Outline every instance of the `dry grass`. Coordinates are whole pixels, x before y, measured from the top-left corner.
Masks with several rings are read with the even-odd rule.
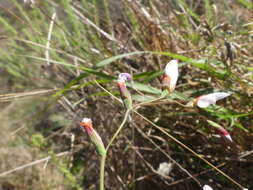
[[[183,143],[226,173],[238,183],[246,187],[252,186],[252,121],[253,69],[252,9],[247,8],[237,1],[161,1],[156,0],[148,1],[113,1],[108,0],[80,1],[74,0],[70,2],[64,1],[38,1],[34,7],[19,7],[17,3],[11,14],[7,11],[2,17],[1,41],[4,46],[0,51],[1,87],[0,103],[3,108],[0,114],[1,128],[0,173],[48,156],[52,157],[44,170],[44,162],[0,178],[0,183],[4,189],[98,189],[99,159],[92,145],[77,126],[83,117],[90,117],[106,145],[124,118],[125,111],[122,105],[112,95],[118,96],[118,91],[114,80],[120,72],[131,72],[134,76],[134,81],[142,84],[130,88],[132,95],[140,95],[134,101],[135,106],[139,103],[140,97],[153,96],[160,97],[161,80],[162,70],[169,59],[180,59],[180,76],[175,94],[151,103],[146,102],[136,110],[141,114],[131,113],[132,120],[124,128],[109,151],[106,167],[106,189],[168,189],[183,190],[200,189],[199,184],[210,184],[216,189],[238,188],[229,180],[178,144],[171,136]],[[214,91],[229,91],[234,94],[225,100],[219,102],[217,106],[206,109],[196,109],[183,106],[191,98]],[[234,143],[229,144],[217,136],[215,131],[205,120],[215,121],[226,128],[231,133]],[[161,176],[157,170],[162,162],[174,163],[172,171],[166,176]],[[153,51],[126,57],[122,54],[137,51]],[[113,56],[120,55],[121,59],[106,60],[101,67],[101,61]],[[70,154],[55,158],[57,154],[66,151]],[[50,20],[56,11],[55,21]],[[155,89],[150,89],[147,85],[152,85]],[[56,91],[55,96],[49,96]]]
[[[1,143],[0,156],[0,165],[1,171],[8,171],[19,167],[32,162],[37,159],[40,159],[41,157],[47,155],[37,150],[37,147],[31,146],[31,140],[32,140],[30,135],[32,134],[34,130],[29,130],[28,126],[30,121],[25,113],[24,107],[29,106],[27,105],[32,104],[31,100],[24,102],[14,102],[10,103],[4,107],[0,114],[1,126],[0,145]],[[60,171],[56,168],[54,163],[50,163],[42,162],[41,163],[31,166],[23,168],[23,169],[11,172],[7,175],[1,175],[0,183],[0,187],[5,190],[12,189],[66,189],[63,183],[64,177]],[[23,118],[19,120],[17,118]]]

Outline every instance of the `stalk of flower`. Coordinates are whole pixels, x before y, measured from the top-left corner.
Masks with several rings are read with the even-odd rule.
[[[127,109],[131,109],[132,107],[132,100],[131,95],[126,86],[126,81],[131,80],[132,77],[131,76],[129,73],[120,73],[118,77],[117,84],[118,87],[120,92],[121,98],[123,101],[124,105],[126,108]]]
[[[226,139],[231,142],[233,142],[233,141],[228,131],[221,126],[217,123],[214,122],[210,120],[207,120],[207,122],[211,125],[216,128],[220,135],[224,137]]]
[[[220,100],[227,97],[231,95],[230,93],[222,92],[214,92],[216,93],[212,93],[205,95],[200,96],[194,99],[187,104],[187,106],[193,107],[197,106],[201,108],[205,108],[213,104],[216,104],[216,101]]]
[[[179,73],[178,70],[178,61],[176,60],[170,60],[172,61],[168,62],[165,68],[165,73],[162,80],[162,87],[163,89],[167,89],[169,92],[173,92],[176,86],[176,85],[178,78]]]
[[[91,119],[87,118],[83,118],[82,122],[80,124],[81,128],[87,133],[92,142],[95,146],[98,153],[102,156],[106,154],[106,151],[103,143],[101,138],[98,133],[97,133],[93,127]]]

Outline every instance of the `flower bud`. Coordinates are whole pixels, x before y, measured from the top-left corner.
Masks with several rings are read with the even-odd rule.
[[[226,130],[222,127],[216,130],[218,130],[220,134],[220,135],[224,137],[231,142],[233,142],[233,141],[228,131]]]
[[[120,73],[118,77],[117,84],[118,87],[120,92],[121,98],[123,100],[124,106],[128,109],[130,109],[132,106],[132,100],[131,95],[126,86],[126,83],[124,83],[128,80],[131,80],[132,77],[131,76],[129,73]]]
[[[228,131],[222,127],[222,126],[217,123],[210,120],[207,120],[207,122],[211,125],[216,128],[220,135],[226,139],[231,142],[233,142],[233,141]]]
[[[105,155],[106,153],[106,151],[103,143],[101,138],[97,132],[95,130],[92,125],[92,123],[91,119],[87,118],[84,118],[80,124],[81,128],[87,133],[92,142],[95,146],[97,151],[100,155]]]
[[[178,78],[179,73],[178,72],[178,61],[176,60],[172,60],[168,63],[167,64],[165,68],[165,72],[164,76],[162,80],[162,85],[163,89],[167,89],[170,92],[174,91],[174,89],[175,89]]]
[[[118,77],[118,81],[119,80],[125,81],[124,82],[132,79],[132,78],[131,74],[127,73],[120,73]]]

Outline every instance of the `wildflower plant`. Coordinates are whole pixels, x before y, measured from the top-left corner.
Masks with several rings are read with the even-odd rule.
[[[76,0],[71,1],[49,1],[19,0],[11,0],[16,4],[14,14],[3,6],[1,10],[6,11],[9,18],[5,19],[4,12],[1,19],[4,34],[1,38],[4,46],[2,53],[2,70],[8,73],[26,84],[30,80],[40,84],[39,87],[53,87],[50,93],[58,91],[55,97],[60,97],[64,95],[60,102],[71,116],[86,104],[85,112],[91,111],[97,121],[102,120],[111,128],[105,132],[107,138],[115,128],[116,132],[111,139],[106,139],[108,146],[104,145],[101,138],[94,128],[90,119],[86,117],[81,123],[81,127],[88,135],[95,146],[101,158],[101,189],[103,189],[103,171],[106,155],[110,146],[118,135],[126,121],[134,123],[129,126],[138,126],[144,133],[146,131],[153,134],[153,130],[143,130],[146,127],[165,125],[154,129],[157,140],[161,139],[167,144],[167,137],[196,156],[238,186],[238,184],[215,167],[216,160],[214,165],[209,164],[204,158],[205,146],[200,146],[201,156],[193,152],[177,139],[182,139],[186,142],[193,136],[201,134],[175,133],[183,130],[183,124],[191,125],[192,129],[201,131],[200,127],[207,127],[200,120],[204,120],[208,127],[214,127],[217,132],[229,141],[233,141],[225,125],[242,129],[251,123],[252,109],[252,75],[252,24],[249,19],[252,15],[252,3],[245,0],[231,2],[232,7],[227,5],[226,1],[215,1],[205,0],[195,5],[193,0],[171,1],[142,3],[144,1],[127,1],[118,7],[118,3],[110,3],[106,0],[101,3],[94,1],[89,2]],[[107,98],[109,93],[112,97],[114,92],[110,93],[111,83],[115,84],[113,70],[131,68],[139,82],[132,82],[133,86],[126,87],[132,76],[128,73],[122,73],[118,76],[117,84],[124,107],[125,115],[121,125],[117,129],[111,124],[118,121],[118,109],[108,108],[116,104],[109,104],[104,107],[100,105],[95,105],[98,110],[94,111],[93,103],[109,102]],[[207,84],[212,81],[209,87],[230,90],[238,95],[231,101],[229,107],[213,106],[218,101],[232,94],[225,92],[217,92],[196,97],[186,105],[190,95],[206,90]],[[153,80],[164,72],[158,70],[166,55],[170,60],[164,68],[165,72],[161,82],[164,92],[156,88],[161,80]],[[182,76],[181,86],[182,92],[175,91],[179,74],[177,60],[182,61],[184,65],[182,69],[187,76]],[[226,10],[226,18],[219,17],[227,7],[233,11],[235,6],[244,10],[240,17]],[[50,63],[54,67],[41,67],[42,71],[35,72],[39,64]],[[105,89],[104,93],[98,92],[94,77]],[[124,175],[122,182],[125,182],[125,176],[131,176],[126,181],[131,182],[135,180],[136,175]],[[12,78],[6,77],[8,86],[12,83],[19,86]],[[19,6],[20,1],[30,5],[35,9],[25,9],[29,6]],[[229,24],[239,23],[234,34],[228,34],[235,28]],[[23,23],[21,27],[14,26],[13,18],[18,19],[18,23]],[[209,108],[204,110],[185,108],[189,105],[200,108]],[[123,155],[119,150],[117,155],[112,155],[116,160]],[[125,57],[141,55],[138,60]],[[134,116],[131,122],[127,119],[130,112]],[[53,17],[55,10],[60,13],[56,19]],[[242,8],[246,5],[251,15],[247,16],[247,10]],[[127,67],[118,64],[123,63],[130,63]],[[105,97],[104,101],[89,101],[99,99]],[[146,116],[150,116],[154,122],[150,122]],[[72,96],[68,97],[68,92],[74,92]],[[1,95],[0,99],[5,101],[6,97]],[[240,109],[233,110],[233,108],[241,105]],[[144,104],[132,105],[138,101]],[[187,166],[196,172],[195,167]],[[237,50],[237,56],[231,55]],[[182,127],[173,130],[182,123]],[[178,134],[177,138],[173,138],[173,134]],[[132,96],[129,91],[130,87],[135,87],[131,90]],[[134,160],[137,164],[142,163],[138,160]],[[127,138],[131,136],[127,134],[123,136]],[[215,123],[216,118],[221,124]],[[229,15],[236,16],[236,23],[234,18]],[[119,10],[122,15],[118,18]],[[113,9],[117,11],[111,15]],[[242,23],[244,19],[249,23]],[[130,52],[138,49],[142,51]],[[47,77],[40,77],[42,73]],[[234,104],[242,100],[239,105]],[[124,171],[121,168],[115,171]],[[30,63],[35,63],[34,68]],[[114,56],[105,59],[109,55]],[[164,147],[159,151],[160,155]],[[118,60],[123,58],[122,63]],[[166,131],[162,130],[167,127]]]
[[[86,118],[81,123],[84,128],[91,137],[92,141],[96,146],[98,150],[98,152],[102,155],[100,171],[100,190],[104,190],[104,171],[106,158],[106,154],[110,146],[117,136],[123,127],[129,116],[130,111],[132,111],[132,101],[131,95],[127,88],[126,82],[132,79],[132,76],[128,73],[120,73],[118,76],[117,84],[120,94],[122,100],[127,111],[126,111],[124,119],[114,135],[111,139],[106,149],[102,143],[101,139],[94,130],[91,130],[91,121]],[[177,80],[179,75],[178,70],[178,60],[172,60],[166,65],[165,69],[165,73],[162,82],[162,86],[170,92],[173,92],[176,86]],[[186,106],[196,106],[201,108],[205,108],[213,104],[217,101],[230,96],[230,93],[222,92],[216,92],[209,94],[200,96],[196,98],[189,102]],[[184,147],[206,163],[212,167],[217,171],[239,186],[243,187],[219,169],[217,168],[201,156],[196,153],[188,147],[174,138],[170,134],[169,136],[179,144]],[[208,120],[208,123],[214,127],[215,127],[219,134],[231,142],[232,142],[232,138],[226,129],[212,121]],[[202,188],[208,190],[211,188],[207,185]],[[194,179],[199,185],[200,183],[198,180],[194,178]],[[140,114],[134,110],[133,112]]]

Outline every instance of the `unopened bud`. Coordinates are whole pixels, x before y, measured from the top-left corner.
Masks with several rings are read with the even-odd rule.
[[[101,138],[97,132],[95,130],[92,125],[92,123],[91,119],[87,118],[84,118],[80,124],[81,128],[87,133],[90,138],[92,142],[95,146],[97,151],[100,155],[105,155],[106,153],[106,151],[103,143]]]
[[[176,60],[172,60],[168,63],[167,64],[165,68],[165,72],[164,76],[162,80],[162,87],[167,89],[170,92],[174,91],[174,89],[175,89],[178,78],[179,73],[178,70],[178,61]]]
[[[216,128],[220,135],[222,136],[231,142],[233,142],[233,141],[228,131],[220,125],[217,123],[210,120],[207,120],[207,122],[211,125]]]
[[[118,77],[117,84],[118,87],[120,92],[121,98],[122,99],[124,104],[127,109],[130,109],[132,106],[132,100],[131,95],[126,86],[126,83],[124,83],[128,80],[131,80],[132,77],[131,76],[129,73],[120,73]]]

